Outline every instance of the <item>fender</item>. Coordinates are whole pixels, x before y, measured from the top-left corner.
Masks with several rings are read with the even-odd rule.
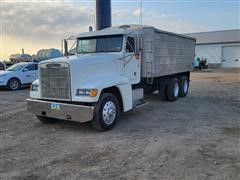
[[[132,96],[132,88],[131,84],[120,84],[116,86],[119,90],[122,98],[123,106],[123,111],[125,112],[132,109],[133,105]]]

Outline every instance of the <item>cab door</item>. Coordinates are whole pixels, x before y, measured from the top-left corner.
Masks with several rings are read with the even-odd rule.
[[[136,46],[136,43],[138,43],[137,38],[136,36],[127,36],[125,41],[126,43],[124,60],[124,64],[125,76],[130,80],[131,84],[136,84],[140,82],[140,77],[141,65],[140,54],[137,53],[137,49],[135,49],[139,46]]]

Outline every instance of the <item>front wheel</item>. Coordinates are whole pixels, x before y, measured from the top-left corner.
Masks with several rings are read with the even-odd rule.
[[[92,121],[92,124],[94,128],[100,131],[106,131],[111,129],[115,126],[119,113],[119,104],[117,99],[113,94],[109,93],[105,93],[103,94],[102,94],[99,101],[95,107],[94,117]]]
[[[21,84],[19,80],[15,78],[13,78],[9,80],[7,84],[8,89],[13,91],[18,90],[21,86]]]

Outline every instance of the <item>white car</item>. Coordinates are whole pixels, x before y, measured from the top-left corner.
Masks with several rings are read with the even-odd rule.
[[[29,85],[35,80],[38,78],[38,65],[37,63],[29,62],[20,62],[22,63],[18,63],[11,66],[4,71],[0,71],[0,86],[6,87],[11,90],[16,90],[25,85]]]

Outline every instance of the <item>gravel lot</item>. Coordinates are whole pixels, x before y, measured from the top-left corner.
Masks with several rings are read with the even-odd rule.
[[[177,180],[182,179],[193,180],[197,179],[240,180],[240,80],[240,70],[208,70],[204,72],[193,72],[191,78],[191,85],[189,95],[185,98],[181,98],[174,102],[161,101],[157,93],[146,97],[149,104],[137,110],[122,114],[116,126],[113,130],[101,133],[93,130],[90,123],[83,124],[63,121],[53,124],[42,124],[35,117],[26,110],[25,100],[28,96],[30,90],[24,89],[14,92],[0,90],[0,114],[1,156],[0,179],[40,179],[44,180],[53,179],[59,180],[64,179],[102,179],[106,180],[123,179],[150,179]]]

